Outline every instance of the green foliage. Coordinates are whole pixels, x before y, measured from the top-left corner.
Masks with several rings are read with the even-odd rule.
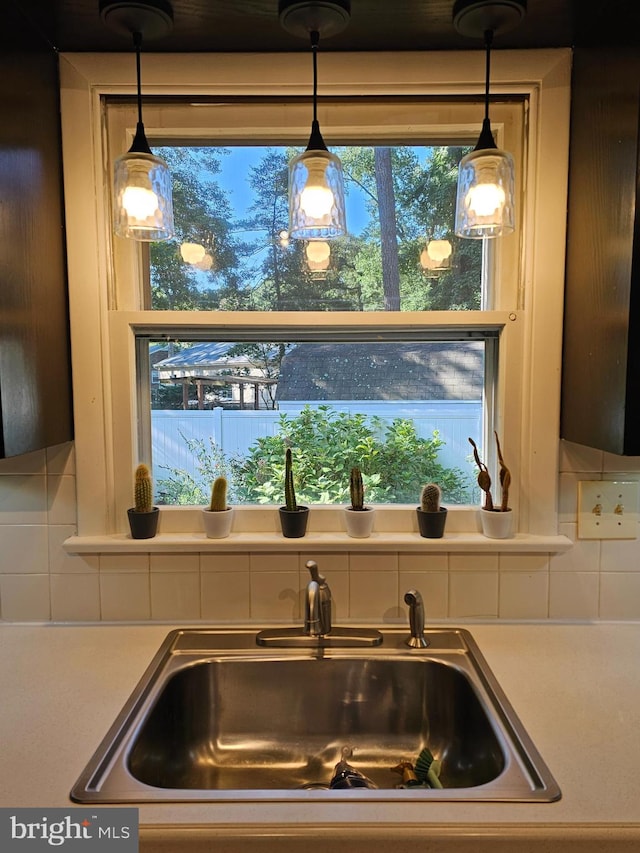
[[[367,419],[364,415],[339,412],[326,404],[313,408],[306,406],[297,418],[280,414],[278,435],[258,439],[249,451],[245,460],[231,460],[232,478],[239,502],[278,503],[282,501],[285,450],[290,447],[296,472],[298,500],[305,503],[348,503],[350,499],[350,472],[353,467],[360,467],[369,501],[376,503],[412,503],[424,480],[437,480],[450,503],[462,503],[470,500],[470,485],[468,476],[458,469],[445,469],[437,460],[438,449],[444,444],[436,431],[431,438],[418,438],[413,421],[399,418],[388,424],[377,418]]]
[[[170,468],[168,477],[157,481],[157,503],[165,505],[201,505],[208,504],[210,499],[210,492],[209,485],[219,476],[229,477],[229,462],[222,451],[213,439],[209,438],[208,447],[205,442],[199,439],[188,438],[181,433],[181,437],[190,453],[195,457],[197,474],[195,477],[185,470],[177,468]],[[230,489],[230,501],[236,502]]]

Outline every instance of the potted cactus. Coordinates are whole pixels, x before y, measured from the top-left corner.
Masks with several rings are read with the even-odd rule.
[[[352,467],[350,474],[350,506],[344,508],[344,514],[347,532],[350,537],[357,538],[366,538],[370,536],[373,526],[375,513],[372,507],[364,505],[364,488],[361,470],[357,467]]]
[[[421,501],[420,506],[416,507],[416,511],[420,535],[425,538],[443,538],[447,515],[447,508],[440,506],[441,494],[441,489],[436,483],[430,483],[423,486],[421,493]]]
[[[511,474],[504,461],[500,443],[497,432],[494,432],[500,469],[499,478],[501,489],[501,499],[499,504],[494,503],[491,491],[492,482],[486,465],[481,460],[476,443],[470,438],[468,439],[473,449],[474,458],[479,470],[477,482],[484,495],[483,504],[480,510],[480,516],[482,531],[487,538],[495,538],[502,539],[511,537],[513,528],[513,511],[508,505]]]
[[[209,507],[203,510],[203,520],[206,536],[214,539],[225,538],[230,534],[233,518],[233,508],[227,505],[227,479],[223,476],[218,476],[213,482]]]
[[[282,532],[284,538],[302,538],[306,532],[309,510],[307,506],[298,505],[296,499],[293,475],[292,454],[291,449],[287,447],[285,455],[285,479],[284,483],[285,505],[279,508],[279,514]]]
[[[128,517],[132,539],[144,539],[153,538],[156,534],[159,516],[159,508],[152,505],[153,495],[151,477],[148,467],[144,464],[139,464],[135,470],[134,493],[134,507],[128,509]]]

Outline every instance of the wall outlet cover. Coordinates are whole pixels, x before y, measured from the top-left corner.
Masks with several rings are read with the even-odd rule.
[[[638,535],[639,514],[638,509],[640,486],[640,481],[582,481],[578,483],[578,539],[636,539]]]

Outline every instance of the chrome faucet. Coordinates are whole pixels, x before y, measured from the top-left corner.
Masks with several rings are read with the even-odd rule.
[[[321,637],[331,633],[332,605],[331,591],[324,577],[319,574],[317,562],[309,560],[305,564],[311,575],[311,580],[306,587],[304,634],[313,637]]]
[[[411,589],[404,594],[404,601],[409,607],[409,619],[411,635],[405,640],[405,644],[412,648],[428,648],[429,642],[424,635],[425,621],[425,613],[423,600],[419,590]]]

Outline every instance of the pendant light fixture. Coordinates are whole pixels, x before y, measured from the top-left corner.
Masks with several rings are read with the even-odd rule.
[[[164,0],[101,0],[100,13],[104,22],[113,29],[132,38],[136,56],[137,96],[137,121],[136,132],[130,150],[116,160],[114,166],[113,211],[114,232],[121,237],[146,242],[168,240],[174,233],[171,177],[166,161],[152,153],[147,140],[142,118],[141,74],[140,57],[143,38],[154,38],[167,34],[173,27],[173,16],[171,4]]]
[[[453,17],[454,25],[458,32],[466,36],[483,38],[486,53],[485,70],[485,110],[481,133],[474,150],[461,159],[459,166],[456,206],[455,232],[457,236],[474,239],[499,237],[513,232],[515,227],[515,170],[513,157],[508,153],[497,148],[491,129],[489,114],[490,67],[491,49],[494,35],[508,31],[518,25],[524,16],[526,9],[526,0],[457,0],[454,6]]]
[[[339,32],[347,26],[350,18],[350,4],[344,0],[301,0],[281,0],[279,6],[280,22],[287,31],[295,35],[309,38],[313,57],[313,117],[310,137],[306,150],[292,159],[289,165],[289,234],[291,238],[310,240],[326,240],[338,238],[346,234],[346,225],[343,170],[340,158],[328,151],[321,134],[317,114],[317,55],[320,36],[326,37]]]

